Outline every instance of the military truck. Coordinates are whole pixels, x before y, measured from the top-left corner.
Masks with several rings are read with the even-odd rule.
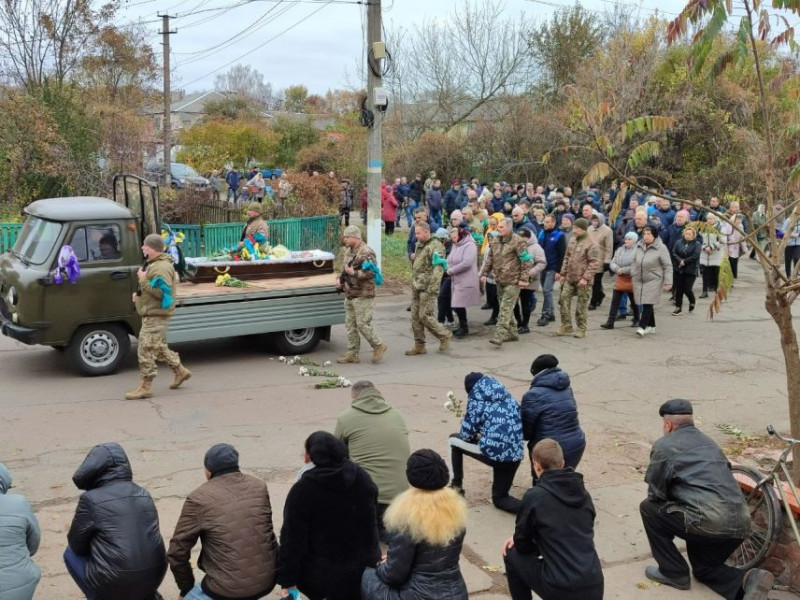
[[[45,345],[64,351],[71,365],[81,374],[92,376],[116,373],[131,348],[130,336],[137,336],[142,323],[131,300],[138,286],[137,271],[142,265],[141,245],[146,234],[160,231],[157,186],[132,174],[114,177],[114,200],[97,197],[73,197],[38,200],[27,206],[25,224],[12,250],[0,255],[0,330],[2,334],[29,345]],[[345,321],[343,303],[336,290],[332,269],[304,277],[282,278],[251,282],[247,288],[216,287],[213,283],[181,284],[176,295],[176,310],[169,324],[168,339],[170,343],[265,334],[276,353],[296,355],[311,351],[322,339],[330,341],[331,326]],[[72,283],[66,269],[59,269],[59,255],[64,246],[69,244],[80,267],[80,276]]]

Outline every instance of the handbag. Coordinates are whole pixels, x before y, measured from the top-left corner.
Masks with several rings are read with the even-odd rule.
[[[621,274],[617,274],[615,282],[615,290],[622,292],[632,292],[633,290],[632,279],[631,275]]]

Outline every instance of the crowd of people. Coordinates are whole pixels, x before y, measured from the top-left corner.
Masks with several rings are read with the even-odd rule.
[[[305,439],[303,463],[285,500],[281,530],[276,536],[268,483],[241,470],[238,450],[227,442],[213,445],[202,458],[205,482],[187,495],[169,543],[162,539],[157,507],[149,492],[134,482],[132,465],[123,447],[115,442],[93,446],[73,476],[74,485],[82,491],[66,539],[65,568],[87,600],[161,600],[160,589],[169,567],[182,600],[256,600],[280,588],[282,597],[297,598],[300,593],[310,600],[391,600],[468,599],[467,585],[458,566],[468,522],[463,465],[465,455],[492,468],[491,500],[497,508],[515,515],[514,531],[501,548],[511,600],[531,600],[533,592],[543,600],[603,600],[604,575],[594,542],[595,507],[578,468],[586,445],[569,379],[554,355],[540,355],[531,364],[532,385],[519,404],[499,380],[475,371],[464,377],[467,404],[459,432],[449,437],[450,467],[434,449],[413,450],[405,419],[369,380],[352,385],[350,404],[338,417],[331,433],[317,430]],[[645,479],[649,491],[639,510],[656,564],[644,571],[650,580],[685,591],[691,586],[691,574],[727,600],[765,600],[775,578],[767,571],[755,568],[745,572],[725,564],[727,558],[750,534],[750,513],[724,455],[714,442],[695,427],[691,402],[673,398],[660,406],[664,435],[654,443]],[[41,574],[33,559],[42,538],[38,522],[25,496],[10,493],[12,474],[0,463],[0,596],[5,600],[32,600]],[[527,453],[532,485],[520,500],[509,495],[515,474]],[[199,541],[201,580],[196,579],[190,555]],[[675,536],[687,541],[689,565],[674,545]]]

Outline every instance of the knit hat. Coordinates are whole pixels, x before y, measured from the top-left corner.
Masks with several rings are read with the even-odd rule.
[[[224,443],[220,443],[211,447],[207,452],[204,459],[204,465],[207,470],[213,474],[223,470],[234,469],[238,468],[239,455],[236,449],[232,445]]]
[[[443,228],[442,226],[435,231],[434,236],[436,238],[445,240],[449,239],[449,235],[448,230]]]
[[[533,376],[546,369],[554,368],[558,366],[558,360],[553,354],[543,354],[535,358],[530,367],[530,371]]]
[[[351,225],[344,228],[343,237],[349,237],[356,238],[360,240],[362,239],[362,235],[361,231],[359,227],[354,225]]]
[[[589,226],[588,220],[582,217],[577,219],[576,219],[573,226],[576,228],[579,228],[585,231],[587,231]]]
[[[631,239],[635,242],[637,242],[639,238],[638,234],[634,231],[629,232],[624,235],[625,239]]]
[[[453,178],[451,183],[454,185],[459,184],[460,184],[460,180],[457,178]]]
[[[570,222],[570,223],[574,224],[575,220],[575,219],[574,215],[570,213],[565,213],[567,214],[562,215],[562,219],[565,218],[567,218]]]
[[[454,210],[450,215],[450,220],[457,219],[461,221],[465,218],[464,217],[462,211],[457,209],[458,210]]]
[[[249,212],[255,212],[261,215],[263,209],[261,204],[257,202],[252,202],[247,206],[246,211]]]
[[[465,376],[465,391],[469,394],[480,379],[484,376],[483,373],[477,372],[472,372]]]
[[[449,478],[449,473],[447,465],[440,455],[434,451],[429,449],[422,449],[411,454],[407,461],[406,474],[409,483],[412,487],[424,490],[438,490],[443,488],[448,484]]]
[[[147,235],[144,239],[143,244],[148,247],[158,252],[164,252],[165,248],[165,244],[163,238],[158,234],[155,233]]]

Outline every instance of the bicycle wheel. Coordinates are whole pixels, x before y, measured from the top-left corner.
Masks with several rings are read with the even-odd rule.
[[[751,517],[751,533],[727,560],[727,564],[745,570],[758,566],[768,555],[778,538],[782,528],[783,516],[777,494],[770,481],[758,486],[763,476],[750,468],[738,465],[733,465],[732,470],[738,482],[748,506]]]

